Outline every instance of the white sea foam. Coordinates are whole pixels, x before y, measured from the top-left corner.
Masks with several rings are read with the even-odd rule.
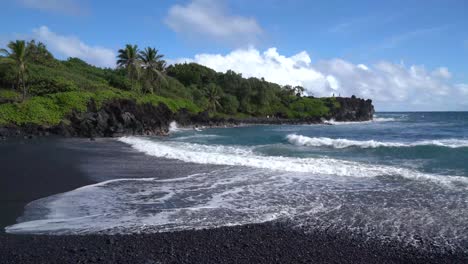
[[[400,121],[401,119],[396,118],[392,118],[388,117],[390,118],[378,117],[373,117],[375,118],[371,121],[376,122],[389,122]]]
[[[374,117],[374,119],[373,120],[365,121],[337,121],[333,119],[325,122],[327,122],[334,125],[347,125],[364,124],[368,124],[378,122],[390,122],[401,121],[401,119],[400,118],[396,118],[388,117],[387,118],[383,117]]]
[[[286,138],[290,143],[298,146],[319,147],[346,148],[352,147],[367,148],[390,147],[404,147],[427,146],[435,146],[451,148],[457,148],[468,147],[468,140],[460,139],[452,139],[430,140],[425,140],[413,142],[406,143],[400,142],[386,142],[371,140],[366,140],[362,141],[358,140],[340,139],[342,138],[335,139],[324,137],[309,137],[301,135],[293,134],[289,134]]]
[[[347,177],[365,177],[390,176],[399,176],[410,179],[420,179],[429,180],[445,184],[450,184],[453,182],[468,182],[468,178],[459,176],[441,176],[423,173],[414,170],[390,166],[369,164],[328,158],[304,158],[273,156],[264,156],[254,153],[253,149],[248,147],[217,145],[209,145],[177,142],[159,141],[138,137],[122,137],[119,140],[130,145],[135,149],[149,155],[164,158],[175,159],[190,163],[221,165],[242,166],[279,171],[292,172],[304,172],[323,175],[333,175]]]
[[[18,234],[25,233],[43,234],[148,233],[189,229],[196,229],[264,222],[274,220],[288,219],[291,224],[302,227],[305,231],[318,229],[331,230],[350,230],[371,236],[395,239],[405,243],[418,245],[417,237],[431,241],[430,245],[452,248],[462,247],[468,238],[468,234],[464,230],[468,213],[465,192],[453,191],[434,184],[415,182],[406,183],[404,188],[374,179],[312,175],[305,173],[274,172],[242,167],[228,167],[209,172],[169,179],[121,179],[104,182],[34,201],[27,206],[25,215],[19,223],[6,228],[6,232]]]
[[[208,134],[194,134],[192,135],[182,136],[175,138],[174,139],[174,140],[181,141],[189,140],[208,139],[219,138],[224,137],[220,135]]]
[[[420,173],[413,170],[325,158],[307,158],[259,156],[252,147],[203,145],[135,137],[124,137],[119,140],[149,155],[198,163],[224,165],[238,165],[217,167],[210,172],[163,179],[117,179],[83,187],[69,192],[48,197],[30,203],[19,223],[5,228],[6,232],[18,234],[25,233],[43,234],[148,233],[258,223],[274,220],[288,219],[291,224],[311,231],[317,229],[359,232],[373,237],[397,240],[408,244],[419,245],[421,239],[432,242],[427,244],[451,249],[462,248],[468,242],[468,234],[464,231],[468,217],[467,184],[463,177],[440,176]],[[400,180],[397,175],[414,180]]]

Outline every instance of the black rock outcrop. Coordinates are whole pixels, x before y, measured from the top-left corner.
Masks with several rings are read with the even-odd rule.
[[[322,122],[319,117],[314,117],[302,119],[290,119],[275,117],[257,117],[245,119],[210,117],[207,111],[194,114],[190,113],[186,109],[182,109],[176,113],[172,112],[165,104],[153,105],[149,103],[139,104],[134,100],[128,99],[119,99],[104,103],[101,107],[97,107],[94,101],[89,102],[86,112],[72,112],[57,126],[48,126],[29,124],[20,126],[12,125],[0,127],[0,138],[19,136],[28,137],[50,135],[50,134],[68,137],[113,137],[125,135],[164,135],[168,133],[170,123],[174,121],[183,126],[204,126],[208,127],[219,126],[233,126],[241,124],[313,124]],[[336,100],[340,103],[340,107],[331,107],[330,115],[325,118],[339,121],[364,121],[373,120],[374,108],[371,101],[354,97],[349,98],[337,97]]]
[[[336,121],[367,121],[372,120],[375,112],[374,107],[372,104],[372,100],[368,99],[366,100],[358,98],[352,96],[351,98],[337,97],[336,100],[340,103],[340,107],[332,110],[331,117],[333,119]]]
[[[106,137],[128,135],[160,135],[168,132],[169,124],[173,118],[173,112],[164,104],[159,104],[157,107],[149,103],[141,104],[137,104],[134,100],[122,99],[108,102],[98,109],[93,101],[88,106],[88,111],[82,113],[74,112],[69,116],[67,122],[63,122],[52,129],[53,133],[64,136],[93,137]]]

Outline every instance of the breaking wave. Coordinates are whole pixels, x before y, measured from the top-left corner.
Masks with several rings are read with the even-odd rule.
[[[211,134],[195,134],[193,135],[181,136],[173,139],[179,141],[190,140],[207,139],[222,138],[223,136]]]
[[[360,124],[367,124],[377,122],[392,122],[399,121],[403,120],[399,118],[395,118],[387,117],[389,118],[381,117],[374,117],[374,119],[373,120],[365,121],[337,121],[333,119],[332,119],[326,122],[335,125],[341,125]]]
[[[389,176],[399,176],[410,179],[420,179],[429,180],[445,184],[468,182],[468,178],[460,176],[442,176],[423,173],[414,170],[382,165],[378,165],[328,158],[304,158],[273,156],[267,156],[256,154],[254,148],[250,147],[215,145],[209,145],[179,142],[157,141],[139,137],[124,137],[119,140],[130,145],[135,149],[148,155],[164,158],[182,160],[180,161],[202,164],[240,166],[288,172],[304,172],[321,175],[333,175],[347,177],[366,177]]]
[[[287,223],[306,231],[323,230],[349,231],[388,241],[394,240],[432,250],[434,246],[446,250],[467,249],[468,239],[466,224],[468,217],[468,178],[421,173],[415,170],[375,164],[346,161],[326,157],[318,158],[285,157],[260,155],[257,150],[258,146],[210,145],[137,137],[124,137],[119,139],[136,150],[152,156],[179,160],[193,163],[235,166],[209,166],[211,171],[194,174],[179,174],[174,178],[117,179],[83,187],[72,191],[43,198],[28,204],[23,215],[16,224],[6,228],[5,232],[19,234],[86,234],[149,233],[257,223],[275,220]],[[158,162],[153,159],[147,159],[150,163]]]
[[[468,215],[466,191],[422,181],[383,181],[378,178],[348,177],[338,177],[334,175],[317,175],[306,172],[321,172],[348,175],[357,174],[366,177],[384,173],[400,173],[409,176],[410,171],[380,166],[373,166],[328,159],[306,159],[257,156],[253,149],[247,148],[209,146],[169,143],[130,137],[120,139],[137,149],[154,156],[176,158],[194,162],[245,165],[216,168],[211,172],[183,175],[176,178],[117,179],[83,187],[72,191],[40,199],[28,204],[18,223],[5,229],[6,233],[23,234],[53,234],[57,235],[86,234],[150,233],[258,223],[276,220],[285,222],[305,231],[324,230],[349,231],[387,241],[397,240],[405,244],[431,248],[432,244],[443,250],[466,249],[468,234],[464,232]],[[276,171],[257,169],[251,167],[267,167]],[[241,157],[252,160],[251,164]],[[305,172],[286,172],[296,170]]]
[[[335,139],[324,137],[309,137],[301,135],[293,134],[289,134],[286,138],[289,143],[299,146],[318,147],[345,148],[353,147],[366,148],[391,147],[405,147],[428,146],[434,146],[452,148],[461,148],[468,147],[468,140],[456,139],[427,140],[418,141],[409,143],[397,142],[384,142],[372,140],[364,140],[364,141],[344,139]]]

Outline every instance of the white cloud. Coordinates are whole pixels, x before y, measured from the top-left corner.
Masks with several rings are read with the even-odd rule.
[[[33,38],[34,38],[45,43],[50,50],[55,54],[57,53],[65,57],[77,57],[91,64],[102,67],[115,67],[116,56],[113,50],[97,46],[90,46],[82,42],[81,40],[74,36],[66,36],[60,35],[49,30],[49,28],[45,26],[41,26],[41,27],[33,30]]]
[[[457,84],[456,87],[458,88],[461,95],[468,96],[468,84]]]
[[[250,44],[256,40],[262,32],[262,28],[258,24],[254,18],[243,17],[229,14],[226,9],[219,0],[194,0],[186,5],[175,5],[170,8],[168,15],[165,19],[165,23],[172,29],[178,33],[181,33],[193,38],[202,36],[211,38],[216,40],[225,41],[236,44]]]
[[[433,75],[437,77],[448,79],[449,79],[453,76],[452,75],[449,71],[447,67],[440,67],[433,71]]]
[[[19,4],[27,8],[36,9],[45,11],[49,11],[61,13],[72,14],[79,14],[84,11],[82,7],[78,4],[76,0],[17,0]]]
[[[357,67],[363,70],[367,71],[370,69],[364,64],[358,64]]]
[[[284,85],[286,84],[295,85],[302,85],[306,87],[314,87],[314,92],[325,94],[329,93],[333,90],[330,86],[324,75],[311,67],[311,60],[309,56],[306,52],[302,52],[290,57],[280,55],[275,48],[271,48],[261,53],[254,48],[242,49],[235,50],[226,55],[216,54],[197,54],[194,59],[179,59],[178,62],[187,61],[193,61],[219,71],[224,72],[230,69],[243,74],[246,77],[263,77],[269,81]]]
[[[340,59],[323,60],[313,63],[308,53],[304,51],[290,57],[279,54],[275,47],[262,52],[254,48],[235,50],[227,54],[198,54],[192,59],[179,59],[175,62],[196,62],[222,72],[230,69],[243,74],[246,77],[263,77],[267,80],[281,84],[301,85],[306,88],[307,93],[317,96],[329,96],[333,94],[345,96],[355,95],[360,97],[373,99],[378,110],[458,110],[465,105],[468,100],[468,84],[461,84],[455,85],[450,82],[451,74],[447,68],[443,67],[430,71],[423,66],[413,65],[408,67],[403,64],[399,64],[383,61],[372,65],[356,64]]]

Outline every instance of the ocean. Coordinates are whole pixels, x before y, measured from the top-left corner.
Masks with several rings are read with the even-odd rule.
[[[306,232],[326,231],[354,235],[387,242],[395,242],[429,251],[468,251],[468,112],[412,112],[408,113],[377,113],[372,122],[331,122],[332,125],[289,125],[275,126],[263,125],[195,130],[178,128],[173,124],[169,137],[123,137],[116,140],[134,151],[163,160],[175,160],[174,166],[188,167],[190,172],[174,177],[121,178],[109,176],[106,181],[36,200],[27,205],[17,224],[6,227],[5,232],[39,234],[150,233],[278,221]],[[199,165],[207,166],[201,171]]]

